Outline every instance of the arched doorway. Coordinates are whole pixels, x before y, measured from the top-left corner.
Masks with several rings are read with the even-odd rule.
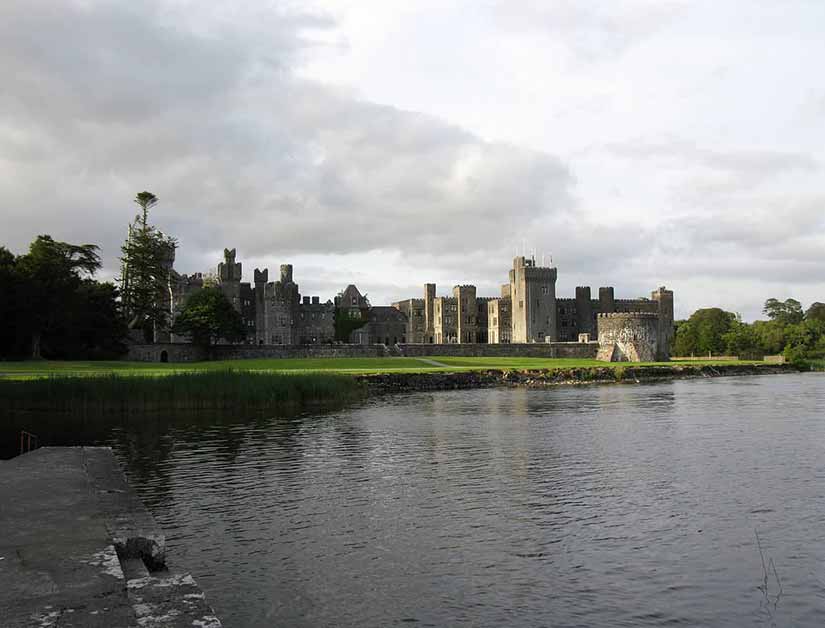
[[[163,363],[168,363],[168,352],[165,350],[163,350],[160,355],[160,362]]]

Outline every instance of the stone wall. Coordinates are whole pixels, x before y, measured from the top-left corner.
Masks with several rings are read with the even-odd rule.
[[[386,350],[384,345],[319,344],[315,345],[220,345],[212,348],[212,358],[219,360],[239,359],[288,358],[350,358],[373,357],[386,357]]]
[[[194,345],[166,343],[150,345],[131,345],[125,358],[130,361],[153,362],[188,362],[205,360],[210,357],[215,360],[257,359],[308,358],[340,358],[387,357],[385,345],[360,345],[338,344],[306,345],[219,345],[212,347],[209,354],[203,349]],[[166,360],[162,359],[165,353]]]
[[[527,343],[505,344],[469,343],[441,344],[405,344],[399,345],[402,355],[410,357],[430,356],[473,357],[523,357],[558,358],[595,359],[599,345],[595,342],[587,343]]]
[[[658,349],[659,325],[659,319],[658,314],[647,312],[629,312],[627,313],[616,313],[598,314],[599,347],[598,360],[613,362],[627,361],[632,362],[651,362],[661,359]]]
[[[127,354],[124,359],[129,361],[152,362],[184,362],[201,361],[207,359],[207,354],[205,350],[198,346],[187,343],[160,343],[147,345],[143,344],[129,345]]]

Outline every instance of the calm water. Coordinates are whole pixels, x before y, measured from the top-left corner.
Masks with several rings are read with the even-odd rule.
[[[416,623],[422,626],[823,626],[825,611],[825,375],[807,374],[543,390],[483,390],[396,396],[333,414],[284,419],[133,421],[105,429],[87,425],[76,438],[112,444],[142,498],[167,532],[171,561],[192,571],[227,626],[387,626]],[[767,588],[755,531],[759,532],[767,571]]]

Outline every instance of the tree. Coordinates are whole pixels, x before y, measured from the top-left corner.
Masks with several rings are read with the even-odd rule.
[[[736,318],[732,323],[729,331],[723,334],[722,338],[725,344],[727,354],[738,356],[741,358],[761,358],[764,354],[760,351],[759,340],[752,326],[743,322],[738,314]]]
[[[784,325],[790,325],[800,323],[804,317],[803,311],[800,302],[794,299],[790,298],[782,302],[774,298],[770,298],[764,303],[763,312],[772,320],[776,320],[780,322]]]
[[[21,315],[19,301],[20,297],[21,281],[16,262],[16,256],[4,247],[0,247],[0,356],[5,357],[15,356],[21,354],[21,346],[22,324],[24,319]]]
[[[82,274],[92,275],[100,268],[99,247],[90,244],[76,245],[53,240],[49,235],[40,235],[30,246],[29,252],[15,260],[20,279],[17,302],[18,315],[24,319],[20,329],[30,340],[30,355],[34,358],[41,358],[43,338],[56,331],[67,311],[75,301],[75,294],[82,282]]]
[[[825,304],[818,302],[813,302],[805,313],[805,320],[812,320],[825,321]]]
[[[94,281],[87,279],[81,283],[74,295],[74,302],[67,312],[58,328],[62,335],[53,341],[53,357],[95,359],[114,358],[123,353],[126,348],[123,342],[128,330],[118,307],[118,288],[111,283]]]
[[[121,292],[122,307],[130,329],[142,329],[145,342],[152,342],[154,338],[154,331],[166,325],[171,309],[171,299],[169,281],[177,243],[174,238],[168,237],[149,223],[149,209],[155,206],[159,200],[154,194],[145,191],[138,194],[133,201],[142,209],[129,227],[127,239],[122,247]]]
[[[674,345],[674,353],[681,356],[694,355],[719,354],[725,352],[726,345],[723,335],[730,331],[732,325],[736,318],[735,314],[716,308],[699,309],[686,321],[680,324],[676,333]]]
[[[207,348],[221,339],[233,342],[243,340],[246,331],[243,320],[240,314],[233,306],[220,289],[215,287],[206,287],[196,292],[190,297],[177,317],[172,328],[173,333],[188,336],[193,343]]]

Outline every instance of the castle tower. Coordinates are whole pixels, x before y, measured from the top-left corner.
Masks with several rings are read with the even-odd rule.
[[[665,361],[669,360],[671,346],[674,334],[674,299],[672,290],[668,290],[665,286],[662,286],[652,292],[651,296],[652,300],[657,302],[658,306],[658,320],[659,328],[657,361]]]
[[[544,342],[547,337],[554,341],[558,338],[555,287],[558,270],[554,267],[536,267],[534,258],[514,257],[513,268],[510,272],[510,286],[512,314],[512,343]]]
[[[472,343],[476,342],[477,336],[477,312],[478,308],[476,300],[476,287],[472,285],[459,285],[453,287],[453,295],[456,301],[457,309],[456,324],[457,322],[456,335],[458,343]]]
[[[219,285],[221,290],[237,311],[241,312],[240,284],[242,276],[242,264],[235,261],[236,257],[236,249],[224,249],[224,262],[219,263],[217,270]]]
[[[575,292],[576,312],[577,333],[580,334],[586,333],[591,334],[591,337],[595,336],[594,332],[593,317],[591,298],[591,292],[590,287],[577,287]]]
[[[424,296],[425,306],[424,310],[425,314],[425,343],[434,343],[434,330],[435,326],[434,321],[434,313],[433,309],[436,292],[436,284],[432,283],[427,283],[424,287]]]
[[[297,332],[298,312],[300,300],[299,287],[293,280],[292,265],[285,264],[280,266],[280,279],[275,282],[266,284],[265,297],[266,318],[265,323],[266,335],[263,344],[295,344],[298,340]]]
[[[615,306],[614,287],[599,287],[599,307],[600,313],[611,313],[615,312]]]
[[[267,333],[268,329],[267,322],[266,297],[266,285],[268,281],[268,269],[260,270],[256,268],[254,271],[254,281],[256,329],[256,344],[267,344]]]

